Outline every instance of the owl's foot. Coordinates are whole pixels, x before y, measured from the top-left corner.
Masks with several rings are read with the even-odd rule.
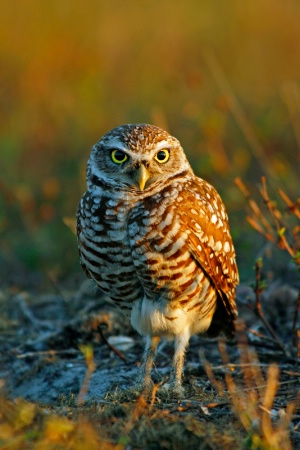
[[[154,384],[151,378],[150,377],[140,376],[135,384],[133,389],[137,394],[141,394],[146,397],[148,397],[151,395],[154,385]]]
[[[162,385],[162,386],[160,389],[167,394],[168,394],[173,397],[175,397],[180,399],[185,398],[185,391],[181,383],[179,383],[175,381],[171,381]]]
[[[145,371],[145,366],[142,366],[137,380],[134,386],[134,390],[139,394],[141,394],[146,397],[150,396],[154,385],[153,381],[152,381],[150,373],[147,372],[149,371]]]
[[[158,336],[148,336],[144,355],[143,359],[143,363],[140,369],[139,377],[135,386],[135,390],[139,393],[145,396],[149,397],[152,392],[154,384],[151,378],[151,370],[153,365],[153,361],[156,349],[160,339]]]
[[[184,354],[187,343],[189,338],[189,334],[184,335],[179,335],[175,340],[175,352],[173,362],[173,367],[171,372],[170,381],[164,385],[165,390],[175,397],[180,398],[185,398],[185,392],[182,386],[183,369],[184,361]]]

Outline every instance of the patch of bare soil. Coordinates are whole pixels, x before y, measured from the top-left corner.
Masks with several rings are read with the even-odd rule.
[[[173,350],[171,342],[164,342],[160,345],[153,374],[155,384],[152,396],[146,399],[134,391],[134,384],[141,361],[144,343],[143,338],[136,334],[121,313],[107,303],[104,296],[89,282],[80,277],[61,286],[29,275],[19,282],[11,272],[3,276],[0,294],[0,377],[3,381],[0,411],[0,448],[60,448],[199,449],[263,448],[264,440],[261,429],[282,433],[282,448],[300,448],[300,419],[297,395],[300,385],[300,372],[292,342],[292,327],[300,280],[295,278],[287,283],[271,283],[263,295],[262,302],[266,318],[276,332],[276,337],[272,336],[264,324],[253,312],[254,295],[250,287],[240,286],[237,297],[240,316],[245,323],[245,332],[239,324],[238,342],[226,343],[197,336],[192,337],[186,359],[184,385],[185,397],[181,399],[173,397],[160,388],[169,375]],[[17,435],[22,446],[7,447],[7,442]],[[30,411],[30,418],[20,426],[20,413],[27,417],[23,410]]]

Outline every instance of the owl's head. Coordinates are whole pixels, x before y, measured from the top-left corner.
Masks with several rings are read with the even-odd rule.
[[[130,124],[115,128],[103,136],[99,142],[93,146],[87,169],[87,181],[89,186],[101,183],[114,187],[133,190],[144,190],[154,183],[161,181],[187,170],[192,171],[183,150],[178,140],[170,135],[165,131],[156,126],[145,124]]]

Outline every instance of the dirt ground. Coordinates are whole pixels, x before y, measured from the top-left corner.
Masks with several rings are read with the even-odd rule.
[[[283,280],[279,278],[270,284],[261,298],[267,320],[276,331],[278,341],[274,340],[262,322],[253,312],[254,294],[251,288],[243,285],[239,287],[237,298],[240,317],[245,323],[246,328],[238,342],[226,343],[226,355],[220,351],[224,344],[198,336],[192,337],[186,359],[184,385],[186,394],[184,399],[173,398],[159,388],[149,400],[142,400],[132,389],[141,361],[144,343],[143,337],[137,335],[119,311],[108,305],[103,295],[81,274],[64,283],[56,283],[52,278],[29,272],[14,262],[6,260],[1,266],[0,313],[0,377],[3,381],[2,398],[9,402],[21,398],[38,405],[40,409],[76,420],[80,407],[89,421],[105,424],[105,442],[113,446],[100,448],[167,448],[245,448],[264,448],[254,442],[256,414],[260,421],[259,410],[267,405],[263,395],[256,400],[256,405],[251,405],[252,397],[244,392],[265,392],[268,385],[265,381],[270,364],[276,362],[280,370],[278,382],[268,413],[274,428],[290,402],[295,402],[300,385],[300,371],[292,342],[292,325],[299,286],[299,276],[293,272]],[[173,350],[171,342],[161,342],[152,376],[157,387],[168,378]],[[294,448],[300,448],[300,416],[296,404],[288,428]],[[248,407],[256,410],[246,414],[249,419],[246,424],[242,414]],[[258,369],[251,374],[246,370],[250,363]],[[86,370],[90,360],[96,365],[90,370]],[[0,426],[0,448],[6,448],[1,439]],[[229,385],[233,379],[236,389]],[[234,403],[240,399],[241,408]],[[254,356],[252,349],[256,351],[258,359]],[[81,448],[95,448],[91,445]]]

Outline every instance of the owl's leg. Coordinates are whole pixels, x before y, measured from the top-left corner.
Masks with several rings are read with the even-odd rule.
[[[173,360],[173,372],[171,380],[171,388],[174,393],[180,396],[183,395],[184,391],[182,387],[182,381],[183,371],[185,356],[185,351],[190,339],[190,335],[187,331],[186,333],[180,335],[175,338],[175,352]]]
[[[143,362],[138,383],[140,389],[144,389],[147,393],[151,390],[153,383],[151,379],[151,372],[153,364],[155,354],[160,338],[159,336],[147,336],[147,340],[144,354],[143,358]]]

